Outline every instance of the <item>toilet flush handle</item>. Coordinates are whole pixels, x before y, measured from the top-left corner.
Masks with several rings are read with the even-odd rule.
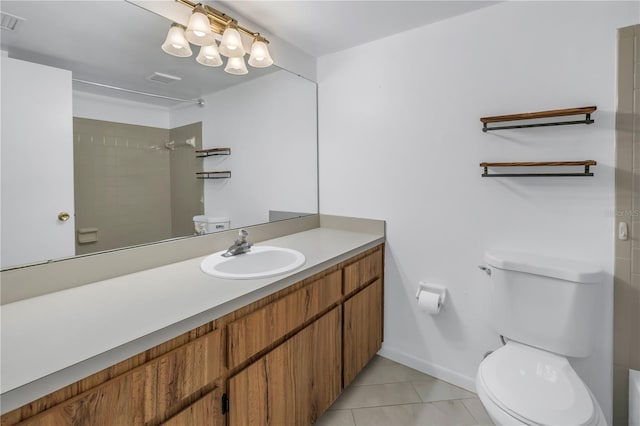
[[[491,276],[491,269],[488,267],[483,265],[479,265],[478,268],[483,271],[488,275]]]

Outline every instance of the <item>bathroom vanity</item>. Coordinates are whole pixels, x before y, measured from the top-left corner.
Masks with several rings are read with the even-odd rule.
[[[384,237],[340,230],[319,228],[272,240],[268,243],[299,248],[307,257],[307,264],[289,277],[266,280],[220,280],[206,276],[198,270],[191,273],[213,286],[235,286],[236,293],[218,306],[212,306],[207,314],[212,319],[127,358],[126,358],[2,415],[2,425],[59,425],[63,424],[170,425],[312,424],[331,404],[380,348],[383,335],[383,281]],[[199,258],[163,267],[160,275],[167,276],[169,269],[197,268]],[[134,275],[155,273],[152,269]],[[35,380],[45,384],[47,376]],[[192,319],[180,322],[184,328]],[[190,291],[185,282],[183,290]]]

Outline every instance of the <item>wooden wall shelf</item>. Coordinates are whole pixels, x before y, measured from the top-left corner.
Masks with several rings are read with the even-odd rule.
[[[595,122],[591,118],[591,114],[598,108],[595,106],[563,109],[535,112],[485,117],[479,118],[483,125],[482,132],[498,130],[535,127],[554,126],[576,124],[591,124]],[[488,127],[487,124],[492,123],[507,122],[523,120],[539,119],[577,115],[581,115],[585,113],[585,120],[580,120],[566,121],[548,122],[514,125]]]
[[[212,148],[210,149],[197,150],[195,151],[197,159],[198,158],[205,158],[211,156],[226,155],[230,155],[232,149],[228,148]]]
[[[201,172],[196,172],[196,175],[198,179],[221,179],[230,178],[231,176],[231,171],[212,171],[208,172],[205,171]]]
[[[594,166],[598,163],[593,160],[586,160],[584,161],[571,161],[549,162],[504,162],[494,163],[484,162],[480,163],[480,167],[484,168],[484,173],[480,176],[485,177],[539,177],[544,176],[548,177],[567,176],[579,177],[586,176],[593,176],[594,174],[589,170],[590,166]],[[488,174],[488,168],[509,167],[561,167],[564,166],[584,166],[584,173],[496,173]]]

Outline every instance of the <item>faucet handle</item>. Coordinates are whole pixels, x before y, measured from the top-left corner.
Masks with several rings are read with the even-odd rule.
[[[248,232],[244,229],[240,229],[238,235],[240,240],[242,241],[246,241],[246,239],[248,236]]]

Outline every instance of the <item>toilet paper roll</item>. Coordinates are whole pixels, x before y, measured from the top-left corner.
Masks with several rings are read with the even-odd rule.
[[[418,304],[421,310],[430,314],[434,315],[439,313],[442,305],[442,294],[425,291],[421,291],[419,295],[418,300]]]

